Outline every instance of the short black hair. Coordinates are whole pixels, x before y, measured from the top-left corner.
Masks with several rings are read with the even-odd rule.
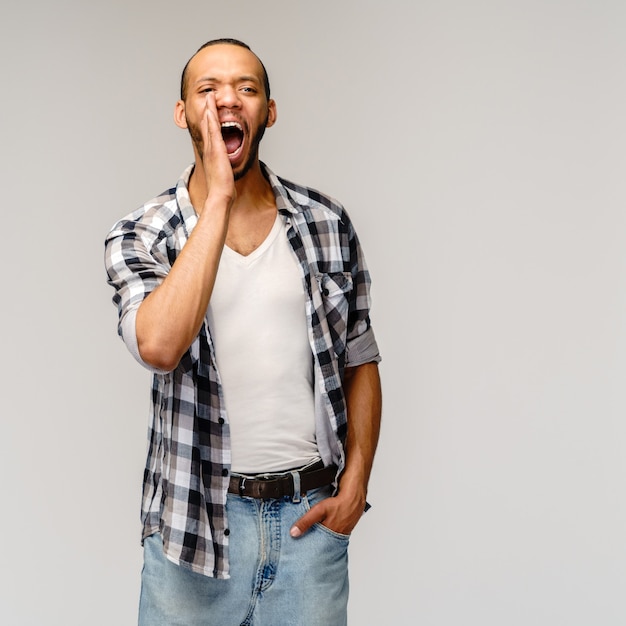
[[[180,97],[183,102],[186,98],[187,92],[187,72],[188,66],[192,59],[202,50],[210,46],[223,44],[239,46],[248,50],[258,59],[263,71],[263,82],[265,94],[268,101],[270,98],[270,85],[267,71],[262,61],[251,49],[247,44],[239,40],[232,38],[221,38],[211,40],[202,45],[187,62],[184,68],[181,76]]]

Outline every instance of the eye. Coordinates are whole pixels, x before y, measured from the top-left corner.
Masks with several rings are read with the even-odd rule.
[[[214,91],[214,88],[212,87],[206,87],[202,89],[201,88],[200,93],[208,93]]]
[[[256,93],[256,89],[254,87],[248,86],[244,86],[240,89],[245,93]]]

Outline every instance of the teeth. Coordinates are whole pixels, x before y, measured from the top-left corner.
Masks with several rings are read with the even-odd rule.
[[[229,122],[225,122],[221,123],[221,127],[223,128],[234,127],[240,130],[242,130],[242,128],[240,124],[236,122],[230,121]]]

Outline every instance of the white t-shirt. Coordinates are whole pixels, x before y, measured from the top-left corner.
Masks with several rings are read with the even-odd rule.
[[[275,472],[305,465],[319,457],[315,437],[313,381],[313,359],[308,336],[303,282],[297,259],[289,244],[283,219],[278,214],[273,227],[263,243],[249,255],[242,256],[225,245],[210,302],[208,316],[231,431],[232,471],[240,473]]]

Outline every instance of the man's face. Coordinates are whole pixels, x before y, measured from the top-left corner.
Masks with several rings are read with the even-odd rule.
[[[202,49],[190,62],[187,69],[187,87],[184,105],[184,115],[197,155],[203,155],[203,141],[199,123],[206,111],[206,93],[214,91],[219,120],[222,126],[222,133],[236,181],[242,178],[258,159],[258,147],[266,128],[272,125],[276,118],[275,102],[266,99],[263,82],[263,70],[256,56],[245,48],[228,44],[218,44]]]

